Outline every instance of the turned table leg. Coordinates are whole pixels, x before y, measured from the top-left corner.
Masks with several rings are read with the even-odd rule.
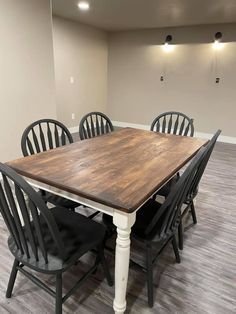
[[[115,212],[113,218],[113,223],[116,225],[117,229],[116,251],[115,256],[115,297],[113,305],[114,310],[116,314],[120,314],[125,312],[126,308],[126,294],[128,275],[129,268],[130,250],[130,236],[131,228],[135,221],[136,216],[135,213],[129,214],[121,212]]]

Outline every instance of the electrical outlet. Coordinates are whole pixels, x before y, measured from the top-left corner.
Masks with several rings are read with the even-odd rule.
[[[72,120],[75,120],[75,115],[76,114],[72,113]]]

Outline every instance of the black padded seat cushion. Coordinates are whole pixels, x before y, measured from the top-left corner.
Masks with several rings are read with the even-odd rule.
[[[153,199],[149,199],[137,212],[136,217],[136,221],[132,228],[132,234],[142,239],[148,239],[146,240],[152,239],[157,236],[159,242],[160,238],[159,236],[160,234],[162,224],[163,226],[163,221],[165,218],[165,213],[160,217],[155,227],[150,234],[146,235],[145,232],[148,226],[157,212],[160,208],[161,206],[162,205]]]
[[[149,199],[137,212],[136,217],[136,221],[132,228],[132,234],[139,237],[142,239],[144,239],[148,237],[145,235],[145,231],[147,227],[160,207],[162,205],[161,204],[152,199]],[[114,226],[112,221],[112,217],[106,214],[103,214],[103,221],[107,227],[109,229],[110,229]],[[160,219],[157,226],[161,226],[162,222],[162,219]],[[157,231],[155,227],[155,232]]]
[[[132,235],[144,240],[154,240],[160,241],[160,237],[161,227],[165,218],[166,214],[164,211],[163,215],[159,218],[159,220],[155,227],[150,234],[146,235],[145,232],[149,224],[152,220],[155,215],[160,208],[162,204],[159,203],[153,199],[149,199],[137,212],[136,219],[136,221],[132,228]],[[108,228],[111,228],[112,224],[114,226],[112,222],[112,217],[108,215],[104,214],[103,215],[103,221]],[[180,218],[178,218],[176,222],[176,226],[173,227],[177,229],[178,223],[179,225]],[[165,240],[166,238],[169,235],[165,235]]]
[[[159,209],[161,205],[161,204],[156,201],[152,199],[149,199],[137,212],[136,217],[136,221],[132,228],[132,234],[139,237],[142,239],[148,238],[146,234],[145,236],[145,231],[156,213]],[[106,214],[103,214],[103,221],[105,224],[109,229],[113,226],[114,226],[112,222],[112,217]],[[155,229],[155,234],[158,230],[157,229],[162,225],[162,221],[165,217],[161,217]],[[150,236],[149,234],[148,239]]]
[[[44,241],[46,247],[48,252],[48,264],[45,264],[41,251],[38,249],[39,261],[36,261],[32,253],[30,254],[31,258],[29,260],[26,255],[22,255],[16,245],[15,242],[11,236],[9,237],[8,242],[9,247],[14,256],[25,265],[29,265],[33,268],[40,269],[44,272],[51,272],[66,268],[77,260],[88,251],[95,248],[103,243],[106,230],[102,225],[78,213],[67,210],[69,209],[58,207],[51,208],[51,210],[62,238],[62,241],[65,247],[67,256],[64,260],[59,256],[57,247],[56,247],[46,224],[42,216],[40,218]],[[29,241],[26,233],[27,243]],[[32,230],[34,230],[34,226],[32,224]],[[30,245],[29,250],[31,251]]]
[[[100,224],[90,219],[83,215],[68,210],[64,208],[55,207],[51,209],[51,210],[59,229],[62,239],[63,243],[65,246],[68,256],[74,255],[74,254],[78,257],[82,255],[87,251],[101,244],[104,238],[105,234],[105,228]]]
[[[181,218],[181,214],[180,212],[171,231],[168,232],[170,233],[165,233],[161,235],[162,228],[164,221],[165,220],[167,211],[164,211],[164,212],[159,219],[152,231],[148,234],[145,233],[146,230],[150,223],[153,219],[155,215],[158,211],[162,205],[153,199],[149,199],[138,211],[136,217],[136,221],[133,227],[132,228],[132,234],[140,239],[146,240],[150,240],[154,242],[166,241],[166,239],[172,236],[172,234],[176,232]]]

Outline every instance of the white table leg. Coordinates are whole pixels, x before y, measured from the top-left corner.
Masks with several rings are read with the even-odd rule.
[[[116,225],[117,229],[116,251],[115,256],[115,297],[113,305],[114,310],[116,314],[120,314],[125,312],[126,308],[126,294],[128,275],[129,268],[130,250],[130,236],[131,228],[135,221],[136,213],[128,214],[121,212],[115,212],[113,216],[113,223]]]

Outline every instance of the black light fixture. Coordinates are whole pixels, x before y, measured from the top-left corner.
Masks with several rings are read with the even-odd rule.
[[[216,32],[214,38],[213,48],[215,49],[219,49],[222,48],[222,41],[221,43],[222,39],[222,33],[220,32]]]
[[[172,39],[172,35],[167,35],[165,41],[163,45],[163,49],[167,52],[169,52],[173,50],[173,46],[171,44]]]
[[[217,50],[221,49],[223,47],[223,43],[221,42],[222,40],[222,33],[220,32],[216,32],[214,38],[213,48]],[[217,84],[221,83],[220,82],[220,77],[216,77],[215,82]]]
[[[221,41],[222,37],[222,33],[221,32],[217,32],[215,35],[215,41],[219,41],[217,42]]]
[[[166,38],[165,43],[169,44],[172,40],[172,35],[167,35]]]

